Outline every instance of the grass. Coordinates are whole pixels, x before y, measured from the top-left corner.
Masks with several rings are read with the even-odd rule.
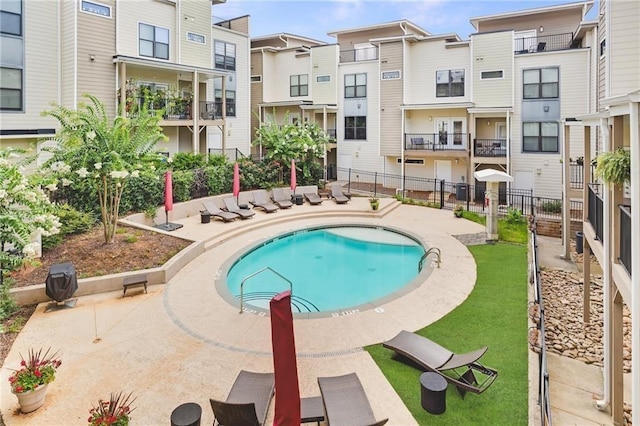
[[[447,391],[447,408],[444,414],[437,416],[427,413],[420,404],[419,370],[391,358],[392,352],[378,344],[366,348],[419,424],[440,425],[526,425],[528,410],[527,341],[527,247],[500,243],[495,245],[485,245],[468,247],[478,264],[476,286],[467,300],[453,311],[435,323],[417,332],[456,352],[465,352],[489,345],[489,350],[482,359],[483,363],[498,370],[499,374],[495,382],[485,393],[478,395],[468,393],[464,400],[451,385]]]
[[[528,238],[528,233],[526,220],[522,219],[522,221],[517,223],[513,223],[506,219],[498,219],[498,235],[499,241],[521,244],[527,244]],[[486,217],[470,211],[463,211],[463,215],[462,217],[466,219],[482,225],[486,225]]]

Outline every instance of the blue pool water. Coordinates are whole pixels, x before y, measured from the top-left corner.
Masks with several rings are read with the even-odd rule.
[[[418,262],[426,250],[418,241],[398,232],[375,227],[343,226],[299,231],[275,238],[259,245],[243,255],[232,265],[227,274],[227,287],[236,298],[240,296],[240,284],[244,278],[266,267],[270,267],[292,282],[292,308],[294,312],[322,312],[348,309],[388,296],[404,286],[418,275]],[[276,274],[268,270],[246,281],[244,285],[244,305],[268,310],[268,302],[273,295],[289,288],[289,284]]]

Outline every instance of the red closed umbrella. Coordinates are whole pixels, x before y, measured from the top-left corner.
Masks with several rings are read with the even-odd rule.
[[[290,184],[291,190],[295,192],[295,191],[297,184],[296,179],[296,175],[295,160],[292,159],[291,162],[291,177]]]
[[[167,213],[173,209],[173,205],[172,182],[172,173],[169,169],[165,174],[165,191],[164,198],[165,212]],[[168,217],[167,220],[168,223]]]
[[[165,183],[164,202],[166,221],[164,224],[159,224],[154,227],[167,231],[173,231],[182,227],[184,225],[173,223],[169,223],[168,216],[169,211],[173,210],[173,203],[172,180],[172,173],[169,169],[165,174]]]
[[[238,200],[240,189],[240,178],[239,169],[239,165],[237,162],[234,164],[233,185],[233,196],[236,197],[236,202],[238,202]]]
[[[293,322],[291,307],[291,291],[287,290],[273,297],[270,302],[270,311],[275,383],[275,405],[274,426],[299,425],[301,420],[299,388]]]

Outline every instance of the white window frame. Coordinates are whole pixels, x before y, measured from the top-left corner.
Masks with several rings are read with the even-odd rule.
[[[92,1],[86,0],[81,0],[79,4],[79,6],[80,12],[88,14],[95,16],[98,16],[107,19],[112,19],[112,10],[111,6],[107,5],[91,0]],[[107,16],[100,13],[92,12],[93,11],[83,9],[83,4],[87,3],[102,7],[107,8],[109,12],[109,15]]]
[[[405,158],[404,164],[405,163],[406,165],[417,166],[423,165],[425,164],[425,160],[421,158]],[[402,164],[402,159],[398,156],[396,160],[397,164]]]
[[[186,32],[186,37],[187,41],[198,44],[202,44],[202,45],[206,44],[206,36],[201,34],[189,31]],[[203,41],[198,41],[191,38],[189,37],[193,35],[193,36],[202,37],[202,38]]]
[[[317,75],[316,78],[316,83],[321,84],[326,84],[331,82],[331,75]],[[324,81],[320,81],[320,78],[328,78],[328,80]]]
[[[262,75],[251,75],[250,78],[250,82],[253,83],[261,83],[262,81]]]
[[[145,58],[149,58],[166,61],[169,61],[171,57],[171,31],[169,28],[163,27],[145,22],[138,21],[137,30],[138,28],[137,41],[138,56]],[[154,41],[153,39],[154,47],[154,56],[142,55],[140,52],[140,43],[141,39],[140,30],[140,24],[144,25],[149,26],[154,28]],[[155,55],[155,43],[159,43],[155,39],[155,29],[158,28],[168,31],[168,44],[167,42],[168,49],[167,54],[168,58],[162,58]],[[145,41],[151,41],[146,39],[145,39]]]
[[[381,72],[381,80],[385,81],[386,80],[397,80],[401,79],[401,71],[399,70],[392,70],[388,71],[385,71]]]

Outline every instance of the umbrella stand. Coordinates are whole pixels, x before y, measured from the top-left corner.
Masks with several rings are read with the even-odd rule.
[[[155,228],[166,231],[173,231],[183,227],[183,224],[170,223],[168,217],[169,211],[173,209],[172,179],[171,171],[167,171],[165,174],[165,208],[166,222],[163,224],[156,225]]]

